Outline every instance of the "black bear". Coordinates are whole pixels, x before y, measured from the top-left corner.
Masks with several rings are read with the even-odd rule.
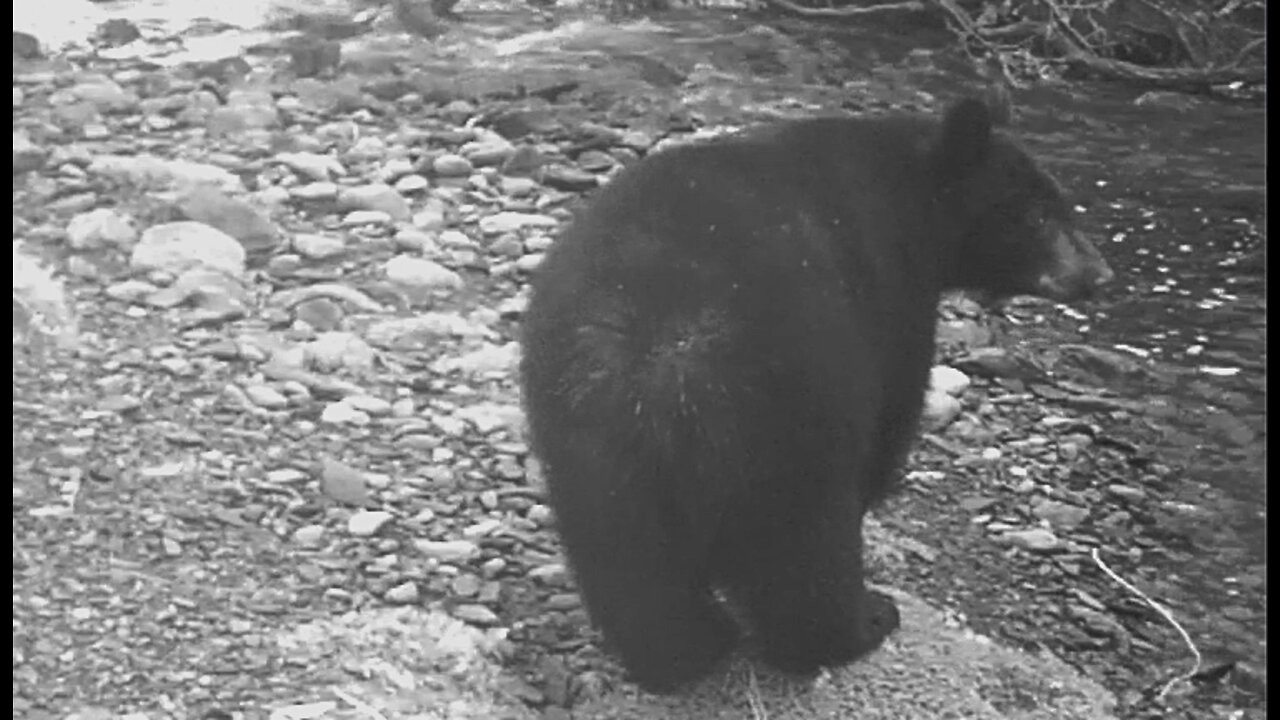
[[[1075,229],[1060,187],[1018,145],[993,129],[993,108],[973,98],[956,103],[940,120],[920,117],[809,119],[654,153],[603,187],[554,244],[535,276],[523,327],[522,381],[533,451],[543,462],[558,528],[589,615],[641,687],[666,692],[706,674],[738,641],[739,630],[716,591],[736,607],[769,664],[802,674],[853,660],[875,648],[899,623],[892,601],[865,588],[861,540],[863,515],[889,492],[915,433],[933,355],[936,304],[943,289],[964,288],[995,296],[1035,294],[1065,301],[1086,295],[1112,275],[1096,249]]]

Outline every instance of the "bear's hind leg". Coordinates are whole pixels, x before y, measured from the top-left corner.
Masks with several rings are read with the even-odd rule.
[[[731,649],[737,640],[737,628],[703,581],[664,563],[630,563],[583,564],[577,571],[579,586],[608,645],[619,656],[634,682],[651,692],[668,692],[706,676]]]
[[[726,581],[733,598],[743,606],[765,661],[779,670],[808,675],[823,667],[849,663],[874,650],[900,622],[893,600],[865,588],[862,557],[861,508],[829,498],[778,516],[789,518],[757,533]]]
[[[561,535],[581,593],[591,617],[634,680],[648,691],[667,692],[705,676],[731,650],[739,635],[737,627],[710,588],[707,543],[693,536],[662,502],[656,469],[636,467],[641,463],[600,449],[616,446],[605,433],[579,431],[568,453],[548,468]]]

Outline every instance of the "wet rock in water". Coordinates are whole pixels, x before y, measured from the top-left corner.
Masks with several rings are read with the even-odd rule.
[[[1148,366],[1130,354],[1079,344],[1063,344],[1058,347],[1065,358],[1069,358],[1075,365],[1103,380],[1112,380],[1126,376],[1136,376],[1146,374]]]
[[[1147,91],[1133,101],[1135,106],[1147,107],[1184,112],[1194,109],[1199,105],[1193,97],[1185,93],[1168,91]]]
[[[141,33],[137,26],[129,20],[118,18],[112,18],[99,25],[96,29],[94,35],[95,40],[108,47],[118,47],[129,43],[141,38]]]
[[[1006,379],[1029,380],[1039,377],[1042,373],[1000,348],[990,347],[988,348],[979,348],[951,361],[950,365],[968,374],[991,379]]]

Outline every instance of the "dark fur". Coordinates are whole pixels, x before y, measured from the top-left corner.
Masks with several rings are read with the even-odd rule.
[[[737,642],[737,628],[712,595],[720,587],[741,607],[770,664],[799,673],[853,660],[875,648],[899,622],[893,604],[864,588],[861,530],[864,513],[887,495],[914,436],[933,354],[936,304],[944,288],[969,288],[999,295],[1041,290],[1067,300],[1104,281],[1110,273],[1087,241],[1070,231],[1068,212],[1057,185],[1011,142],[993,134],[986,106],[966,100],[943,119],[821,119],[793,122],[740,137],[663,151],[630,168],[597,195],[553,247],[535,278],[524,326],[523,384],[534,449],[544,463],[562,538],[589,613],[639,684],[662,691],[704,675]]]

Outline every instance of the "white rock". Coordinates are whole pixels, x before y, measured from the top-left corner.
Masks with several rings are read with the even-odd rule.
[[[324,181],[319,181],[295,187],[289,190],[290,196],[301,201],[320,201],[336,199],[340,188],[335,183]]]
[[[331,371],[341,368],[360,370],[372,369],[376,359],[376,352],[361,338],[353,333],[338,331],[322,333],[304,346],[305,358],[304,363],[319,370]]]
[[[154,284],[138,279],[128,279],[108,286],[104,291],[107,296],[116,300],[132,303],[139,303],[159,289]]]
[[[399,255],[388,260],[384,267],[384,272],[390,281],[404,286],[428,289],[456,289],[461,287],[463,283],[461,275],[431,260],[405,255]]]
[[[342,400],[328,405],[322,410],[320,418],[322,422],[338,425],[354,425],[361,426],[368,425],[371,421],[370,415],[355,408]]]
[[[245,268],[246,253],[242,245],[234,238],[218,229],[202,223],[190,221],[179,221],[154,226],[144,231],[138,243],[133,249],[130,261],[132,268],[140,270],[162,270],[176,275],[192,267],[204,267],[221,271],[235,277],[243,276]]]
[[[256,406],[274,410],[286,408],[289,403],[288,398],[273,388],[265,385],[251,385],[244,388],[245,394]]]
[[[414,541],[414,546],[418,551],[427,556],[443,562],[457,562],[464,561],[476,556],[481,552],[479,546],[468,540],[452,540],[438,541],[419,539]]]
[[[947,426],[957,417],[962,408],[961,402],[953,396],[945,392],[930,390],[925,393],[922,420],[926,428],[930,430],[938,430]]]
[[[412,581],[407,581],[387,589],[384,598],[388,603],[404,605],[415,604],[419,601],[419,591],[416,583]]]
[[[353,407],[370,415],[377,416],[389,415],[392,411],[392,404],[384,399],[370,395],[354,395],[344,398],[346,402]]]
[[[357,537],[368,537],[373,535],[393,518],[392,514],[386,511],[368,510],[362,510],[355,513],[348,519],[347,528],[350,534]]]
[[[345,244],[343,239],[339,237],[314,234],[299,234],[292,239],[292,247],[296,252],[306,258],[319,260],[333,257],[342,254],[345,249]]]
[[[138,186],[157,185],[185,186],[206,184],[213,185],[225,190],[243,190],[243,185],[239,177],[226,169],[214,165],[183,160],[169,160],[148,155],[102,155],[94,157],[86,170],[92,175],[103,175],[119,179]]]
[[[281,153],[276,156],[276,160],[307,180],[318,181],[325,181],[345,175],[346,171],[340,161],[333,157],[316,153],[304,152]]]
[[[481,218],[479,222],[479,228],[484,235],[495,235],[527,228],[553,229],[559,225],[559,221],[554,217],[540,214],[513,212],[501,212]]]
[[[958,397],[963,394],[971,384],[971,380],[964,372],[945,365],[939,365],[932,368],[930,376],[930,390],[942,392]]]
[[[513,370],[519,361],[521,351],[517,342],[510,342],[503,345],[488,344],[458,357],[444,357],[432,364],[432,369],[441,373],[457,371],[472,375],[493,374],[504,374]]]
[[[466,158],[456,154],[447,153],[435,158],[432,163],[432,168],[435,173],[443,177],[465,177],[470,175],[473,170],[472,163]]]
[[[545,253],[530,253],[519,258],[514,262],[514,266],[519,270],[527,273],[535,271],[542,263],[545,258]]]
[[[315,547],[320,544],[327,529],[322,525],[307,525],[299,528],[293,534],[294,541],[303,546],[308,547]]]
[[[523,413],[519,406],[493,403],[481,403],[461,408],[455,412],[454,416],[473,424],[480,433],[487,434],[500,428],[518,426],[523,419]]]
[[[138,237],[138,231],[131,219],[110,208],[98,208],[74,216],[67,225],[66,231],[69,244],[75,250],[95,249],[107,246],[126,247],[132,245]]]
[[[998,541],[1016,546],[1034,552],[1049,552],[1062,547],[1063,543],[1052,531],[1041,528],[1029,528],[1031,529],[1008,530],[995,537]]]

